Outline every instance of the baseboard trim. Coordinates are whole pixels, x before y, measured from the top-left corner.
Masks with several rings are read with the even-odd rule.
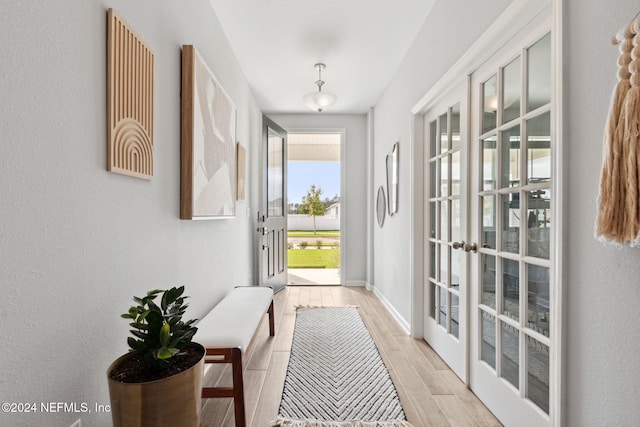
[[[386,298],[386,297],[375,288],[373,290],[374,294],[375,294],[398,323],[405,331],[409,336],[410,332],[410,324],[400,314]]]
[[[344,286],[350,286],[348,287],[355,286],[363,286],[368,287],[368,285],[365,281],[355,280],[353,281],[346,281]]]

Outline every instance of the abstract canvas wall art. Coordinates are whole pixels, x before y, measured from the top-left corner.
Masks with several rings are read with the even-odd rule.
[[[154,71],[154,53],[143,42],[111,8],[107,10],[107,52],[107,170],[139,178],[150,179],[153,175]]]
[[[180,215],[181,219],[206,219],[231,217],[235,216],[236,170],[236,108],[225,91],[192,45],[182,45],[182,90],[181,113],[181,192]]]

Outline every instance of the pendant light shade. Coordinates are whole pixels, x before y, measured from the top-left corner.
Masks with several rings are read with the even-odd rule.
[[[329,93],[318,91],[320,92],[309,93],[303,97],[303,101],[307,107],[308,107],[321,113],[325,108],[329,107],[334,104],[337,99],[335,95]]]
[[[313,92],[308,94],[303,97],[303,101],[306,106],[313,110],[320,112],[334,104],[338,98],[334,95],[326,92],[322,92],[322,87],[325,82],[321,78],[321,71],[326,68],[325,64],[319,63],[313,66],[318,70],[319,75],[319,79],[316,83],[318,87],[318,92]]]

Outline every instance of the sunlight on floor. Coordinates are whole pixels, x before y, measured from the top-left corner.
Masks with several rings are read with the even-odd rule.
[[[319,268],[317,269],[312,268],[296,269],[290,268],[288,271],[288,284],[293,285],[340,285],[340,269]]]

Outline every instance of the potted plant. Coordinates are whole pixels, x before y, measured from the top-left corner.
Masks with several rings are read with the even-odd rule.
[[[191,341],[197,329],[193,325],[195,319],[184,322],[182,318],[188,306],[184,301],[189,297],[183,296],[184,286],[163,290],[152,290],[144,298],[132,297],[137,304],[121,317],[131,320],[130,327],[132,336],[128,337],[129,353],[122,356],[112,363],[107,372],[108,376],[112,415],[114,426],[186,426],[200,426],[201,390],[205,351],[203,346]],[[160,303],[153,302],[160,296]]]

